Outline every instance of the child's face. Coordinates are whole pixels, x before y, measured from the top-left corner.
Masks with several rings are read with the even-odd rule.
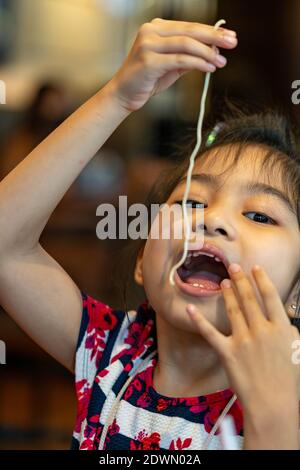
[[[260,192],[250,193],[242,187],[250,183],[264,183],[285,193],[277,171],[277,178],[269,176],[260,167],[266,151],[258,146],[250,145],[243,150],[243,155],[231,171],[225,171],[232,161],[230,152],[218,149],[212,150],[207,154],[207,158],[196,160],[193,175],[205,174],[216,178],[216,187],[207,181],[192,181],[188,199],[205,203],[204,216],[204,241],[217,247],[222,251],[230,263],[238,263],[249,276],[253,265],[258,264],[263,266],[277,289],[284,303],[290,300],[295,293],[295,289],[300,272],[300,233],[296,214],[291,212],[285,203],[276,196]],[[148,299],[155,311],[174,327],[192,333],[192,326],[186,312],[187,303],[192,302],[199,306],[203,314],[221,331],[227,335],[230,331],[222,295],[220,290],[209,296],[198,296],[184,292],[176,282],[174,287],[169,283],[169,273],[183,249],[183,239],[154,239],[148,238],[144,250],[136,264],[135,278],[138,283],[143,285]],[[174,189],[166,203],[172,204],[183,199],[186,179]]]

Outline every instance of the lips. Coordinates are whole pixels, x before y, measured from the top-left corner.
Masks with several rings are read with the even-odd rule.
[[[207,243],[197,245],[193,243],[193,248],[189,249],[187,257],[184,264],[180,266],[175,274],[175,280],[180,289],[189,295],[204,296],[214,295],[221,292],[220,284],[223,279],[229,278],[228,269],[230,263],[224,253],[217,246]]]

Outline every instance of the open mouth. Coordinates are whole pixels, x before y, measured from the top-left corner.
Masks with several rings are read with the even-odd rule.
[[[212,291],[221,290],[220,285],[223,279],[230,277],[226,268],[222,260],[213,254],[194,251],[189,251],[185,263],[177,269],[177,273],[181,282],[179,283],[187,287],[189,292],[194,292],[190,289],[194,288],[196,294],[196,291],[204,293],[208,291]]]

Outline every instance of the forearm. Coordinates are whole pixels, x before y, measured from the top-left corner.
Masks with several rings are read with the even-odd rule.
[[[129,112],[125,110],[117,100],[111,81],[105,87],[77,110],[36,148],[0,182],[0,255],[11,249],[22,250],[28,250],[37,245],[41,234],[51,214],[66,192],[81,172],[122,121],[128,116]]]
[[[259,410],[257,406],[255,413],[248,412],[244,415],[244,450],[299,450],[299,429],[298,406],[297,401],[293,404],[289,402],[285,405],[283,401],[278,407]]]

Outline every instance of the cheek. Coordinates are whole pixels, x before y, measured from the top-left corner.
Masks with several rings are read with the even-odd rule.
[[[245,268],[249,272],[249,275],[254,264],[259,264],[265,269],[270,279],[277,289],[282,299],[287,295],[297,271],[297,266],[299,262],[296,258],[290,244],[272,240],[269,240],[264,243],[260,243],[258,248],[253,249],[251,259],[248,257]]]
[[[143,273],[145,288],[150,284],[155,285],[161,283],[164,277],[164,274],[168,266],[168,260],[170,248],[170,242],[167,240],[160,240],[148,239],[145,247],[143,259]]]

